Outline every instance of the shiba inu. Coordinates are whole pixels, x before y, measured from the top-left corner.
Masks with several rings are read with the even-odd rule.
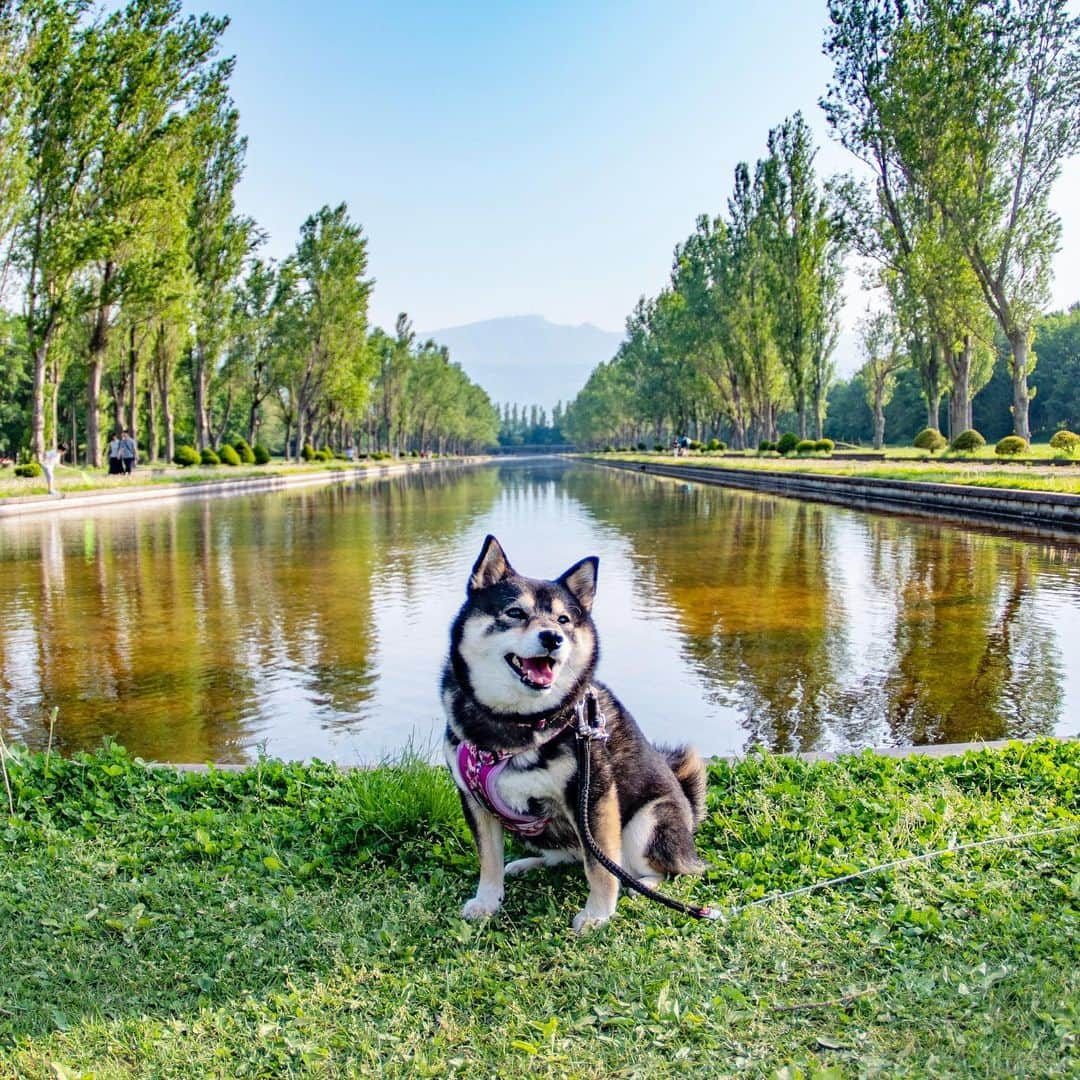
[[[588,900],[572,922],[577,932],[606,922],[615,911],[620,882],[587,851],[576,822],[580,785],[575,748],[575,722],[587,694],[594,695],[605,722],[606,738],[592,744],[587,810],[589,827],[603,854],[641,881],[654,884],[669,875],[701,873],[693,838],[705,806],[705,765],[692,748],[658,749],[645,738],[631,715],[605,685],[593,680],[600,647],[591,614],[597,583],[598,559],[585,557],[555,580],[534,580],[516,573],[496,538],[488,535],[468,581],[466,599],[451,627],[449,655],[441,682],[447,720],[445,754],[479,853],[480,877],[475,896],[463,906],[464,918],[485,918],[499,909],[504,893],[504,877],[563,862],[582,861],[589,886]],[[516,834],[538,854],[504,864],[504,828]]]

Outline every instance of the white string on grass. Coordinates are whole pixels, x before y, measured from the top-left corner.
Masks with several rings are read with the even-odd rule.
[[[780,900],[787,899],[887,871],[948,855],[984,847],[1073,831],[1080,829],[1080,821],[1062,826],[1006,835],[947,847],[881,864],[862,870],[790,890],[772,893],[749,903],[728,909],[708,908],[709,913],[706,917],[719,920],[733,918],[753,908],[764,906]]]

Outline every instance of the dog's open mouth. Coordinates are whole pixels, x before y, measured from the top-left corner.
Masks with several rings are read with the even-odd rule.
[[[544,655],[533,657],[523,657],[508,653],[505,658],[510,667],[518,676],[523,684],[533,689],[540,690],[550,689],[554,682],[559,661],[548,655]]]

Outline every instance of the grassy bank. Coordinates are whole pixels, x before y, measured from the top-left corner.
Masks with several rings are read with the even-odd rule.
[[[294,463],[276,459],[264,466],[199,466],[183,468],[172,466],[146,466],[138,468],[129,476],[110,476],[105,469],[61,467],[56,472],[56,489],[66,494],[164,484],[203,483],[272,476],[286,476],[418,462],[417,458],[403,457],[399,459],[377,460],[363,458],[351,463],[337,459],[328,462]],[[18,478],[8,469],[0,477],[0,500],[6,498],[47,494],[47,485],[44,477]]]
[[[778,455],[749,455],[743,456],[696,453],[684,458],[675,458],[670,454],[618,452],[587,455],[599,461],[628,462],[636,461],[676,466],[760,470],[772,472],[848,476],[876,479],[901,480],[1020,490],[1045,491],[1080,495],[1080,471],[1047,465],[1000,465],[996,467],[974,463],[958,458],[948,459],[860,461],[847,460],[841,455],[785,458]]]
[[[692,922],[639,899],[623,900],[612,924],[580,940],[568,928],[586,888],[575,868],[511,882],[506,909],[484,925],[465,924],[456,914],[475,880],[475,859],[446,773],[415,762],[366,772],[265,763],[238,774],[195,775],[145,769],[116,748],[68,761],[29,755],[8,764],[15,814],[0,816],[0,1075],[35,1077],[362,1075],[409,1076],[933,1076],[1076,1075],[1080,1024],[1080,849],[1075,832],[967,852],[747,912],[719,924]],[[911,853],[1006,833],[1080,822],[1080,744],[1047,742],[949,759],[857,757],[815,766],[769,756],[711,768],[708,815],[699,842],[711,868],[705,880],[667,886],[679,895],[729,906]]]

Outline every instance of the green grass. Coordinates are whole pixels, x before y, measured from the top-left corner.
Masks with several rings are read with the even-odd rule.
[[[25,754],[8,764],[15,814],[0,816],[0,1075],[23,1077],[459,1076],[642,1077],[674,1076],[1075,1076],[1080,1026],[1080,846],[1073,832],[963,853],[747,912],[718,924],[693,922],[640,899],[623,899],[611,924],[580,939],[568,927],[587,890],[576,867],[509,882],[506,909],[484,924],[465,924],[456,913],[475,885],[475,859],[447,773],[413,760],[367,772],[265,762],[240,773],[183,774],[148,770],[115,747],[68,760]],[[769,756],[711,767],[708,812],[698,843],[711,868],[704,880],[668,883],[673,894],[728,906],[911,853],[1012,832],[1080,822],[1080,744],[1045,741],[946,759],[886,759],[869,754],[813,765]]]
[[[397,462],[378,462],[362,459],[352,463],[336,459],[328,462],[293,463],[278,459],[264,466],[228,466],[179,468],[165,465],[142,465],[130,476],[111,476],[103,469],[63,467],[56,471],[56,487],[67,494],[109,489],[164,484],[216,482],[246,478],[289,475],[308,472],[337,471],[359,467],[392,464]],[[16,478],[9,472],[0,475],[0,499],[47,494],[46,478]],[[167,469],[163,474],[152,475],[151,469]],[[400,461],[411,461],[415,459],[404,458]]]
[[[781,457],[777,455],[715,456],[703,453],[677,459],[669,455],[635,453],[587,454],[596,461],[643,462],[681,467],[725,468],[859,477],[1063,493],[1080,495],[1080,471],[1047,465],[1009,465],[998,460],[998,468],[973,463],[961,456],[920,460],[851,461],[838,454],[833,456]]]

